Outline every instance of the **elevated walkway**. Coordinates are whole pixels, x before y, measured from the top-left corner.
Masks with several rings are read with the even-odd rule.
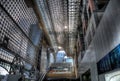
[[[62,78],[71,78],[75,77],[75,72],[74,68],[75,70],[74,65],[73,67],[71,63],[54,63],[52,64],[51,65],[47,74],[47,78],[55,78],[53,79]]]

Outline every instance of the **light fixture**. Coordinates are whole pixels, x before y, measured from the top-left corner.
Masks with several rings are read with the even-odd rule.
[[[65,26],[65,30],[66,29],[69,27]]]
[[[67,59],[69,57],[66,56],[63,58]]]
[[[59,46],[58,45],[58,49],[61,49],[63,47]]]

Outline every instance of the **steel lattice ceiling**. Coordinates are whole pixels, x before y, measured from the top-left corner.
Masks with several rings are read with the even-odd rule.
[[[69,51],[70,50],[71,50],[70,53],[73,53],[74,46],[75,44],[75,40],[76,30],[78,26],[79,22],[78,24],[79,17],[80,19],[79,15],[80,5],[80,0],[48,0],[42,1],[44,0],[39,0],[39,1],[44,3],[40,3],[38,4],[44,5],[45,8],[44,8],[47,13],[47,16],[48,14],[51,21],[51,26],[50,30],[48,27],[46,27],[50,35],[50,36],[54,36],[56,40],[56,45],[58,46],[62,46],[64,49]]]

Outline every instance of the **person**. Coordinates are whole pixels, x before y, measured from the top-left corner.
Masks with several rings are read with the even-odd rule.
[[[56,58],[56,63],[63,63],[64,62],[64,58],[66,55],[65,51],[58,51]]]

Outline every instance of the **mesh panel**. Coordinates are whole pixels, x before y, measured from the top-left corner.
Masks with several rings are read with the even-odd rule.
[[[3,45],[3,47],[6,47],[8,49],[21,56],[22,57],[30,61],[30,62],[33,63],[35,59],[34,56],[35,55],[35,50],[33,50],[32,52],[29,52],[30,51],[30,47],[31,49],[35,49],[35,46],[28,40],[28,38],[25,36],[25,34],[23,34],[23,32],[19,28],[12,20],[4,11],[2,8],[0,8],[0,44]],[[14,13],[16,8],[15,7],[13,8],[13,5],[16,5],[17,6],[16,4],[17,4],[17,2],[10,2],[8,4],[6,4],[9,0],[5,0],[7,2],[1,1],[1,4],[3,4],[6,9],[9,12],[9,14],[11,14],[12,17],[13,17],[14,20],[19,24],[19,25],[24,30],[24,32],[26,32],[26,34],[29,34],[28,30],[29,31],[30,24],[35,23],[35,19],[34,19],[35,18],[35,15],[33,15],[34,12],[33,11],[32,9],[28,9],[30,12],[28,12],[26,14],[28,13],[28,14],[31,14],[31,15],[27,15],[30,16],[30,18],[28,17],[27,19],[25,15],[20,16],[19,14],[21,14],[20,10],[18,10],[19,13],[16,12],[16,14]],[[10,63],[12,59],[11,59],[11,57],[9,58],[10,54],[8,54],[8,52],[5,52],[4,53],[0,50],[0,57],[2,58],[1,56],[5,57],[5,58],[8,58],[8,59],[5,59],[5,60],[10,60]],[[23,5],[23,4],[20,4],[20,2],[19,2],[19,5]],[[25,12],[23,11],[22,13],[24,14]],[[4,4],[2,2],[4,2]],[[32,17],[31,15],[33,15]],[[11,6],[10,3],[11,3]],[[12,4],[15,3],[15,4]],[[11,0],[12,1],[12,0]],[[20,7],[20,6],[19,6]],[[21,6],[22,7],[22,6]],[[22,9],[22,8],[21,9]],[[22,11],[22,10],[21,10]],[[19,15],[19,16],[18,15]],[[34,17],[34,18],[33,18]],[[21,20],[22,19],[22,20]],[[30,20],[31,20],[31,21]]]
[[[14,57],[11,53],[7,52],[2,49],[0,49],[0,58],[5,60],[9,62],[12,62]]]
[[[4,62],[0,61],[0,66],[2,66],[7,69],[8,72],[10,69],[10,67],[11,65]]]
[[[28,8],[24,1],[25,0],[2,0],[0,1],[1,5],[6,9],[4,10],[8,10],[7,11],[12,17],[21,28],[28,36],[29,33],[29,29],[31,24],[35,24],[37,21],[37,19],[32,8]]]

